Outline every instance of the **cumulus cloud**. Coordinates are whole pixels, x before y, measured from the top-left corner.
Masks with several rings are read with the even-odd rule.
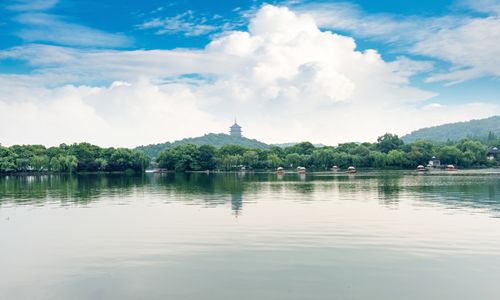
[[[269,142],[281,142],[306,140],[328,144],[350,141],[372,141],[385,132],[405,133],[421,127],[447,122],[489,116],[500,112],[498,105],[478,103],[443,107],[426,107],[425,102],[436,94],[411,86],[411,76],[433,67],[428,63],[416,62],[404,57],[386,62],[376,50],[358,51],[352,38],[319,29],[312,15],[295,13],[287,8],[267,5],[259,10],[251,20],[247,31],[230,31],[216,37],[202,50],[179,49],[175,50],[127,51],[84,50],[42,45],[23,46],[0,52],[0,57],[27,61],[37,71],[29,75],[0,75],[0,135],[4,144],[41,142],[53,144],[85,140],[99,144],[132,146],[215,132],[225,131],[233,117],[237,117],[247,136]]]
[[[194,94],[187,87],[171,85],[160,87],[152,84],[145,78],[133,83],[115,82],[107,87],[74,86],[70,85],[52,89],[25,87],[18,90],[16,102],[1,96],[0,103],[0,124],[2,141],[9,144],[20,143],[36,143],[54,145],[64,142],[68,143],[85,141],[108,146],[134,146],[154,142],[163,142],[169,139],[177,139],[198,134],[200,128],[215,128],[214,117],[197,108]]]

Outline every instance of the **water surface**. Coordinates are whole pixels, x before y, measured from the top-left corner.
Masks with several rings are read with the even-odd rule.
[[[135,176],[116,175],[0,177],[0,299],[500,299],[500,171],[496,170],[420,173],[410,172],[362,172],[353,176],[323,173],[305,175],[289,174],[279,177],[274,174],[176,174]]]

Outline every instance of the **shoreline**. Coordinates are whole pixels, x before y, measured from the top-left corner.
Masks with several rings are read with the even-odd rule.
[[[382,172],[408,172],[425,175],[425,174],[438,173],[451,174],[463,171],[499,170],[500,170],[500,167],[475,167],[473,168],[462,168],[451,171],[441,168],[431,169],[424,172],[420,172],[415,169],[389,168],[378,169],[376,168],[358,168],[356,173],[348,173],[346,169],[341,169],[337,171],[325,170],[311,170],[304,173],[299,173],[293,169],[287,170],[280,174],[277,174],[276,170],[267,170],[263,169],[259,170],[231,171],[216,170],[204,171],[165,171],[157,173],[147,172],[138,172],[130,173],[125,171],[105,172],[34,172],[20,172],[0,173],[0,177],[13,176],[37,176],[60,175],[76,176],[85,175],[119,175],[136,176],[151,175],[174,174],[205,174],[209,175],[216,174],[267,174],[286,175],[295,174],[299,175],[314,174],[345,175],[357,175],[365,173]]]

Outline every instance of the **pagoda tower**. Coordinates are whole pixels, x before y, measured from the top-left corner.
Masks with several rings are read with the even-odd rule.
[[[242,137],[242,133],[241,126],[237,124],[236,119],[234,123],[230,128],[230,136],[238,137]]]

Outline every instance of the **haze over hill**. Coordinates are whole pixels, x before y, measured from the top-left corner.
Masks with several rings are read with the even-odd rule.
[[[158,157],[159,153],[164,150],[178,145],[185,144],[194,144],[199,146],[204,145],[210,145],[218,148],[229,144],[242,146],[248,148],[264,149],[268,149],[272,146],[269,145],[254,139],[244,138],[246,137],[232,136],[227,134],[219,133],[210,133],[199,137],[187,138],[173,142],[172,143],[168,142],[137,147],[136,150],[140,150],[150,157]]]
[[[421,140],[428,140],[440,142],[445,142],[452,139],[453,141],[468,137],[476,137],[485,140],[491,133],[496,136],[500,136],[500,116],[494,116],[488,118],[447,124],[420,129],[402,137],[402,138],[406,143]]]
[[[468,137],[475,137],[484,140],[488,139],[488,135],[500,136],[500,116],[495,116],[489,118],[441,125],[427,128],[422,128],[402,137],[402,140],[407,143],[419,140],[426,140],[438,142],[445,142],[449,140],[455,141]],[[250,139],[242,136],[219,133],[211,133],[198,137],[186,138],[173,142],[167,142],[136,147],[135,149],[143,151],[145,154],[152,158],[158,157],[159,153],[164,150],[181,144],[210,145],[219,148],[225,145],[237,145],[248,148],[263,149],[268,149],[273,146],[284,147],[292,146],[298,143],[271,144],[267,144],[254,139]],[[323,147],[323,144],[315,144],[316,147]]]
[[[269,149],[274,146],[283,148],[292,146],[298,144],[297,142],[280,144],[267,144],[254,139],[250,139],[243,136],[242,131],[242,127],[235,121],[234,123],[230,128],[229,134],[217,133],[211,133],[198,137],[186,138],[171,143],[169,142],[135,147],[135,150],[143,151],[146,155],[152,158],[158,157],[161,152],[166,149],[185,144],[193,144],[199,146],[208,145],[219,148],[225,145],[238,145],[246,148],[259,149]],[[320,144],[316,144],[315,147],[323,147],[324,145]]]

